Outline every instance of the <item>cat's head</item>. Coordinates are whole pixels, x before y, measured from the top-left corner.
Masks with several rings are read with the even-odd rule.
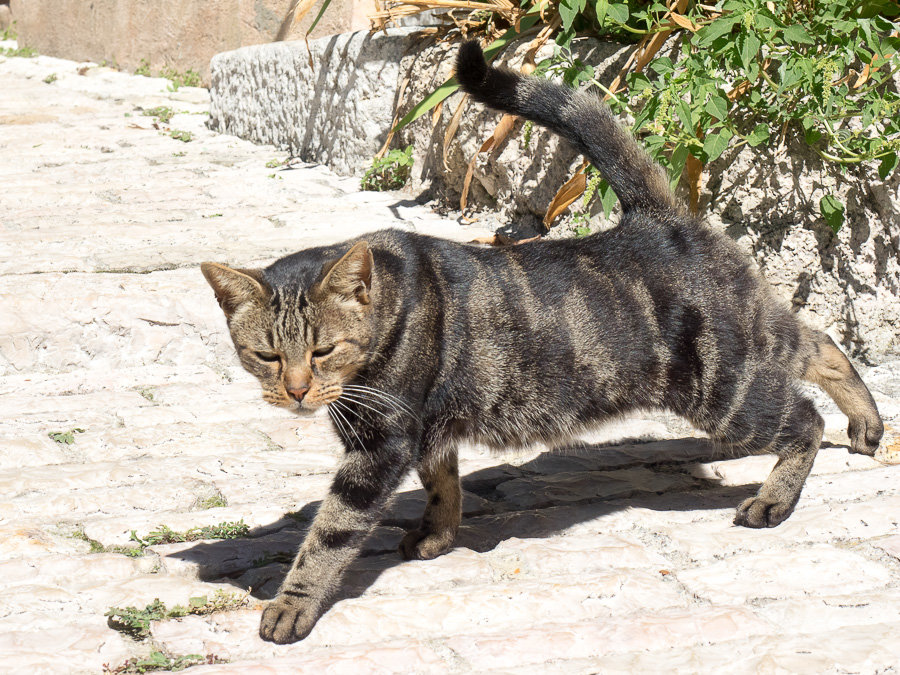
[[[234,269],[215,263],[202,263],[201,268],[227,318],[229,329],[241,363],[262,384],[264,401],[302,413],[311,412],[337,399],[342,393],[342,386],[353,378],[368,362],[373,338],[371,291],[374,265],[372,254],[366,241],[356,243],[343,257],[324,263],[314,282],[303,289],[294,284],[279,288],[262,270]]]

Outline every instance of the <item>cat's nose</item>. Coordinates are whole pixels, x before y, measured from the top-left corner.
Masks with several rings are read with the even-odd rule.
[[[304,397],[309,390],[309,386],[302,386],[300,387],[287,389],[287,393],[298,402],[301,402]]]

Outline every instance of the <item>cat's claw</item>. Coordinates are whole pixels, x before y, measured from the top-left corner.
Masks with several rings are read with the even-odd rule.
[[[264,640],[280,644],[287,644],[296,642],[303,639],[310,633],[318,618],[319,614],[318,607],[310,603],[300,603],[288,602],[281,596],[272,601],[264,608],[260,622],[259,635]]]

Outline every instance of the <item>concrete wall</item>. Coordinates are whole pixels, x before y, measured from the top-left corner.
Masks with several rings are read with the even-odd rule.
[[[301,39],[318,12],[321,0],[297,26],[291,27],[287,18],[293,0],[11,0],[11,10],[20,45],[33,47],[42,54],[77,60],[105,61],[133,72],[146,59],[155,75],[165,66],[181,71],[194,69],[208,81],[209,61],[214,54],[244,46],[269,42],[279,39]],[[373,0],[333,0],[311,37],[368,28],[367,14],[374,9]]]

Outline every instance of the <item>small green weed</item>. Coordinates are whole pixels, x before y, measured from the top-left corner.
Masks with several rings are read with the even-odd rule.
[[[221,589],[217,589],[211,597],[205,596],[189,597],[188,612],[195,615],[206,615],[221,612],[237,610],[249,604],[249,591],[242,594],[225,592]]]
[[[156,117],[162,124],[168,124],[175,113],[171,108],[163,106],[153,108],[142,111],[142,115]]]
[[[274,159],[269,161],[265,163],[266,168],[277,168],[285,164],[287,160],[280,160]]]
[[[75,442],[75,434],[85,433],[85,429],[79,428],[74,428],[64,432],[49,432],[47,436],[57,443],[61,444],[70,445]]]
[[[217,525],[197,527],[181,532],[175,531],[165,525],[159,525],[157,529],[142,537],[138,536],[133,529],[131,533],[131,540],[136,542],[142,547],[154,545],[187,542],[205,539],[233,539],[245,537],[249,534],[249,527],[242,519],[235,522],[223,522]]]
[[[145,639],[150,633],[150,622],[167,618],[175,618],[187,615],[188,609],[179,605],[169,610],[163,602],[157,598],[143,609],[132,606],[123,608],[113,607],[108,610],[104,616],[108,617],[108,625],[112,628],[139,640]]]
[[[226,507],[228,504],[227,499],[220,492],[199,502],[199,509],[206,510],[221,507]]]
[[[112,546],[107,546],[98,541],[87,536],[82,525],[79,525],[76,530],[69,535],[73,538],[89,543],[90,547],[90,553],[116,553],[132,557],[141,557],[144,553],[144,547],[138,548],[114,545]]]
[[[586,211],[576,211],[572,217],[572,222],[574,237],[579,238],[587,236],[591,234],[591,229],[589,225],[590,214]]]
[[[204,595],[189,598],[187,605],[176,605],[171,608],[157,598],[142,609],[132,606],[123,608],[112,607],[104,614],[108,619],[109,626],[138,640],[146,639],[150,634],[150,622],[183,617],[190,614],[203,615],[238,609],[248,604],[249,593],[240,594],[228,593],[218,589],[212,597]]]
[[[0,33],[0,40],[17,40],[17,33],[15,29],[16,21],[13,21],[10,26],[9,26]]]
[[[135,558],[144,556],[144,547],[112,546],[106,546],[102,552],[116,553]]]
[[[147,59],[140,59],[140,64],[135,70],[133,74],[148,77],[152,76],[151,75],[150,65]]]
[[[42,81],[47,84],[51,84],[57,81],[58,77],[55,73],[51,73],[51,74],[44,78]]]
[[[185,151],[178,151],[173,153],[172,154],[173,157],[182,157],[186,156],[187,152]]]
[[[138,393],[147,400],[153,403],[155,399],[155,395],[152,389],[148,388],[138,388]]]
[[[405,185],[410,175],[413,164],[413,146],[409,145],[403,150],[397,149],[391,150],[382,158],[375,158],[363,177],[361,183],[361,189],[369,191],[381,191],[398,189]]]
[[[119,666],[111,668],[105,663],[104,668],[104,673],[119,675],[126,675],[134,673],[144,673],[156,671],[180,671],[195,665],[206,665],[227,663],[227,659],[223,659],[213,654],[202,655],[194,654],[172,656],[154,649],[147,658],[136,657],[129,659]]]
[[[169,136],[174,139],[186,143],[191,142],[194,138],[192,133],[188,131],[174,129],[169,132]]]
[[[215,214],[203,215],[202,214],[202,218],[208,219],[209,218],[216,218],[221,217],[224,215],[221,213],[213,213]]]
[[[190,86],[197,87],[201,86],[200,74],[192,69],[189,69],[183,73],[178,71],[168,66],[163,68],[159,75],[172,81],[168,87],[169,91],[176,91],[182,86]]]
[[[591,234],[590,227],[586,226],[577,226],[574,231],[574,236],[577,238],[585,237]]]
[[[34,49],[30,47],[19,47],[15,48],[0,48],[0,56],[32,58],[38,56],[38,52]]]
[[[79,526],[70,536],[75,539],[87,542],[90,546],[90,553],[99,553],[106,552],[105,546],[100,542],[87,536],[82,526]]]

